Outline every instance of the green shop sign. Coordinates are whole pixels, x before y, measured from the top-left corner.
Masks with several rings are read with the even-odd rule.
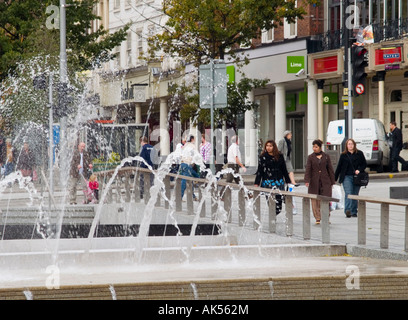
[[[325,92],[327,93],[323,93],[323,104],[330,105],[337,105],[338,103],[338,95],[337,93]],[[300,92],[299,95],[299,104],[307,104],[307,92]]]
[[[300,71],[301,69],[305,69],[305,57],[303,56],[287,56],[287,73],[296,73]]]
[[[294,94],[288,93],[290,94],[286,94],[286,112],[291,112],[296,111],[296,94]]]
[[[233,65],[231,65],[226,67],[226,71],[228,78],[228,83],[230,83],[230,84],[235,82],[235,66]]]

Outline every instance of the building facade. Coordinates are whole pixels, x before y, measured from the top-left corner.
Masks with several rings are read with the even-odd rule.
[[[306,7],[305,19],[298,19],[294,24],[283,21],[283,25],[271,30],[263,30],[259,39],[254,39],[252,48],[242,49],[251,61],[243,70],[248,78],[269,79],[266,88],[254,90],[247,98],[258,103],[260,107],[256,110],[247,111],[242,117],[242,151],[246,166],[255,167],[260,146],[268,139],[281,140],[286,129],[293,131],[294,169],[303,171],[307,156],[312,152],[311,142],[318,137],[325,142],[328,121],[344,118],[343,87],[344,55],[344,29],[351,24],[354,33],[370,24],[373,30],[374,42],[365,45],[369,53],[368,77],[364,93],[353,100],[352,118],[379,118],[388,130],[388,121],[396,121],[404,136],[408,136],[408,106],[407,39],[408,5],[404,0],[348,0],[352,6],[350,12],[345,6],[346,0],[322,0],[320,6],[307,5],[304,0],[298,0],[297,5]],[[112,32],[130,22],[131,26],[127,40],[114,50],[118,57],[98,71],[95,89],[100,95],[100,117],[112,120],[117,123],[149,123],[150,137],[153,142],[160,142],[161,155],[166,157],[173,149],[172,145],[181,137],[173,135],[173,124],[177,122],[177,116],[170,112],[168,87],[192,72],[176,72],[177,61],[164,56],[158,57],[158,64],[148,64],[138,57],[148,49],[147,37],[159,31],[165,19],[161,13],[160,0],[143,1],[137,0],[102,0],[99,8],[104,22]],[[239,81],[240,73],[235,79]]]

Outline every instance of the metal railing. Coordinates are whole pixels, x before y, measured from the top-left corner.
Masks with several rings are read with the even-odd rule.
[[[341,29],[333,30],[329,30],[321,34],[314,35],[308,40],[307,49],[309,54],[319,52],[339,49],[345,45],[345,28]],[[408,18],[391,20],[383,22],[371,24],[373,30],[374,42],[377,43],[384,41],[401,39],[408,36]]]
[[[163,206],[168,210],[171,200],[177,212],[185,212],[190,215],[198,215],[202,218],[206,217],[215,220],[218,206],[222,205],[226,213],[227,222],[231,224],[233,215],[237,214],[238,225],[243,226],[246,218],[247,202],[253,200],[254,229],[258,228],[261,222],[261,198],[267,195],[267,232],[276,234],[276,204],[273,195],[279,194],[285,197],[285,234],[289,237],[294,235],[293,211],[293,198],[297,197],[302,199],[302,236],[304,240],[311,240],[310,199],[320,200],[321,215],[322,243],[330,244],[330,235],[329,214],[330,202],[338,202],[338,199],[318,195],[276,190],[233,183],[227,183],[223,180],[211,181],[204,179],[184,176],[177,174],[169,173],[163,178],[164,194],[159,193],[154,206]],[[105,194],[105,203],[126,201],[130,202],[141,203],[140,190],[140,176],[144,176],[144,186],[143,200],[146,205],[150,199],[150,175],[152,171],[148,169],[131,167],[127,167],[117,170],[111,170],[95,173],[99,176],[100,186],[99,195]],[[186,182],[186,205],[184,211],[181,195],[181,182],[184,178]],[[232,208],[232,190],[238,191],[238,211],[234,212]],[[194,183],[198,192],[198,202],[197,210],[195,213],[192,187]],[[207,208],[203,197],[205,190],[211,197],[210,208]],[[223,191],[220,195],[219,186]]]
[[[348,199],[358,200],[358,245],[366,245],[367,235],[366,231],[367,229],[367,218],[366,203],[375,203],[380,205],[380,249],[389,249],[389,239],[390,235],[389,230],[389,221],[390,205],[399,206],[405,207],[405,226],[404,247],[404,251],[408,253],[408,201],[404,200],[385,198],[378,198],[363,196],[352,195],[348,195]]]

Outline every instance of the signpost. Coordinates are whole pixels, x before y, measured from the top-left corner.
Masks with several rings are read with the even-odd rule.
[[[214,108],[225,108],[227,105],[227,86],[228,78],[225,63],[221,60],[216,63],[211,59],[210,63],[206,65],[201,65],[199,68],[199,79],[200,87],[199,91],[200,101],[200,109],[210,109],[211,113],[211,145],[210,166],[212,173],[215,173],[215,168],[213,156],[214,150]]]
[[[356,93],[360,95],[364,93],[365,89],[364,85],[360,83],[356,85],[355,89]]]

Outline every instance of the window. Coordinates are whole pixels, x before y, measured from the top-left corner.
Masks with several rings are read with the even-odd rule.
[[[328,26],[327,26],[329,30],[338,30],[341,28],[341,24],[340,17],[341,17],[340,2],[339,0],[329,0],[328,7],[329,10],[328,14],[329,16],[328,21],[329,19]]]
[[[393,102],[398,102],[402,101],[402,90],[393,90],[391,93],[390,101]]]
[[[274,38],[274,28],[272,28],[268,30],[264,30],[262,33],[262,43],[269,43],[273,42]]]
[[[128,32],[127,35],[127,63],[129,67],[131,67],[133,66],[132,55],[132,32]]]
[[[297,35],[297,18],[296,21],[292,23],[288,23],[286,18],[284,21],[284,38],[287,39],[295,38]],[[295,5],[297,6],[297,0]]]
[[[138,29],[136,32],[137,36],[137,51],[138,55],[141,55],[143,52],[143,33],[142,29]]]
[[[297,22],[292,23],[288,23],[286,19],[285,18],[284,27],[284,38],[286,39],[295,38],[297,35]]]
[[[120,0],[114,0],[114,10],[120,10]]]
[[[121,46],[116,46],[113,53],[114,53],[115,57],[114,62],[114,67],[118,67],[118,69],[121,65],[121,53],[120,55]]]
[[[148,29],[148,37],[150,37],[154,36],[156,32],[155,31],[155,25],[151,24],[153,25],[149,25],[147,29]]]

